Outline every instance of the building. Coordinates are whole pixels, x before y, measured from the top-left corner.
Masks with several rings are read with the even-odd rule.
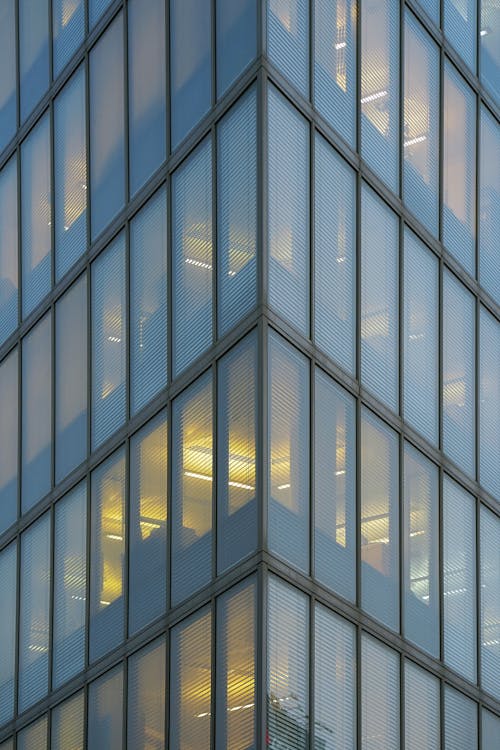
[[[258,750],[399,750],[497,750],[500,746],[500,88],[500,5],[494,0],[113,0],[0,0],[0,750]]]

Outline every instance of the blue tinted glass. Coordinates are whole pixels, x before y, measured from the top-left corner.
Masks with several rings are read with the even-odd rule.
[[[500,629],[500,518],[481,505],[480,514],[480,562],[481,620],[480,624],[481,644],[481,687],[500,700],[500,683],[498,679],[500,672],[500,643],[497,637]]]
[[[212,177],[211,140],[206,138],[173,175],[172,182],[172,209],[173,277],[173,369],[174,377],[179,373],[210,345],[212,338],[212,271],[213,267],[212,248]]]
[[[477,0],[444,0],[444,30],[445,34],[456,50],[462,57],[471,70],[475,71],[476,67],[477,14]]]
[[[393,410],[397,412],[399,403],[398,388],[398,298],[399,276],[398,263],[399,247],[398,243],[399,231],[398,218],[380,198],[363,183],[362,190],[361,240],[361,379],[364,385]]]
[[[309,331],[309,125],[296,109],[271,85],[268,98],[269,117],[268,194],[269,291],[270,303],[284,317],[306,336]]]
[[[92,323],[92,447],[96,448],[124,422],[126,407],[126,335],[125,312],[125,241],[123,232],[105,252],[100,255],[92,266],[92,303],[91,307]]]
[[[310,431],[309,416],[310,411],[309,396],[309,362],[307,358],[275,333],[271,333],[269,339],[269,364],[270,380],[268,388],[269,456],[268,487],[268,530],[269,546],[272,551],[305,572],[309,570],[309,466]]]
[[[218,321],[219,335],[224,334],[255,306],[257,281],[256,264],[257,222],[257,153],[256,92],[254,87],[222,120],[218,128],[217,166],[218,214]]]
[[[356,307],[356,259],[355,244],[356,190],[355,173],[322,137],[317,134],[315,144],[315,257],[314,261],[315,277],[315,341],[323,350],[346,370],[354,375],[356,346],[355,335]]]
[[[217,59],[217,93],[219,98],[230,85],[254,58],[256,53],[257,31],[257,0],[216,0],[216,37]]]
[[[130,364],[131,412],[134,413],[144,405],[162,388],[166,385],[167,377],[167,220],[166,192],[163,188],[149,201],[134,218],[130,225]]]
[[[85,30],[85,14],[84,0],[52,0],[52,14],[53,54],[54,76],[58,75],[83,41]]]
[[[16,126],[16,112],[17,108],[16,95],[16,44],[15,21],[15,0],[5,0],[0,5],[0,69],[3,73],[0,77],[0,152],[15,133]]]
[[[133,195],[165,159],[166,149],[166,100],[165,21],[165,0],[134,0],[128,3],[128,31],[129,41],[128,52],[129,118],[129,167],[130,191]]]
[[[91,29],[95,25],[106,9],[110,5],[113,0],[88,0],[89,8],[89,26]]]
[[[434,22],[439,26],[440,16],[440,0],[418,0],[419,4]]]
[[[345,139],[351,146],[355,148],[356,82],[356,5],[348,0],[314,0],[315,34],[314,69],[315,77],[314,102],[317,110]]]
[[[446,685],[444,691],[444,731],[445,737],[444,750],[478,750],[477,706],[478,704],[461,693]]]
[[[434,445],[438,444],[438,405],[439,399],[438,376],[438,344],[439,326],[437,301],[439,294],[438,260],[409,229],[405,229],[404,240],[404,327],[403,331],[404,363],[404,418]]]
[[[480,423],[479,430],[480,458],[479,467],[481,484],[500,501],[500,476],[499,467],[500,443],[500,323],[481,306],[480,315],[479,363],[479,415]]]
[[[481,725],[482,729],[481,750],[497,750],[500,742],[500,717],[483,708],[481,712],[482,718]]]
[[[314,468],[315,488],[314,507],[315,529],[315,578],[350,601],[355,601],[356,589],[355,573],[356,569],[355,494],[356,484],[355,473],[356,453],[355,400],[320,369],[315,370],[315,443]]]
[[[433,675],[417,666],[412,661],[406,660],[404,666],[404,674],[405,694],[404,698],[405,708],[404,720],[405,728],[405,750],[437,750],[440,746],[440,684],[438,679]]]
[[[171,119],[171,144],[173,150],[208,110],[211,103],[211,3],[204,0],[170,0],[170,49]]]
[[[22,230],[21,234],[22,246],[22,309],[23,317],[27,316],[50,290],[51,282],[51,178],[50,118],[48,112],[38,123],[21,146],[21,218]]]
[[[125,192],[124,96],[123,41],[123,17],[120,13],[90,53],[90,142],[91,234],[93,239],[99,234],[124,204]]]
[[[0,172],[0,344],[16,329],[18,319],[18,214],[17,201],[17,158],[12,158]]]
[[[498,101],[500,97],[500,10],[496,0],[481,0],[480,41],[480,64],[481,80],[492,92]]]
[[[22,341],[22,469],[22,513],[26,512],[51,488],[51,449],[52,393],[51,342],[52,338],[51,325],[51,315],[49,312],[30,332]]]
[[[86,250],[87,238],[87,182],[85,106],[85,73],[83,65],[66,85],[55,101],[54,110],[54,181],[55,251],[56,280],[60,279]]]
[[[17,519],[18,461],[17,457],[18,445],[18,352],[17,348],[0,363],[0,444],[3,448],[0,452],[0,535]]]
[[[376,173],[394,192],[398,192],[399,155],[399,4],[393,0],[375,0],[375,2],[361,2],[361,150],[363,158]]]
[[[56,483],[62,479],[82,462],[87,453],[87,280],[85,275],[56,303],[55,352],[55,425]]]
[[[16,578],[17,546],[14,542],[0,553],[0,599],[3,611],[0,620],[0,637],[2,645],[0,652],[0,726],[13,718],[14,707],[16,632]]]
[[[498,251],[498,245],[500,234],[500,212],[498,208],[500,204],[500,125],[483,106],[481,110],[480,155],[479,176],[480,182],[479,209],[480,213],[479,240],[479,264],[480,282],[484,289],[500,304],[500,267]],[[499,10],[499,28],[500,26],[500,8]]]
[[[307,97],[309,92],[309,15],[308,0],[267,0],[268,4],[267,22],[268,30],[268,53],[271,60],[282,73]]]
[[[362,750],[400,750],[400,662],[398,653],[367,634],[363,633],[361,641],[361,722]]]
[[[438,144],[439,134],[439,50],[430,37],[416,21],[412,14],[406,11],[405,18],[404,104],[403,150],[404,156],[404,198],[407,205],[429,231],[438,237],[439,204],[438,200],[439,176]]]
[[[20,82],[21,87],[20,98],[21,123],[25,120],[46,90],[49,84],[49,0],[19,0],[19,50]]]
[[[444,74],[443,153],[443,195],[442,218],[442,240],[447,249],[464,267],[472,276],[475,272],[475,226],[476,204],[475,198],[476,98],[473,92],[454,68],[450,64],[446,64]]]

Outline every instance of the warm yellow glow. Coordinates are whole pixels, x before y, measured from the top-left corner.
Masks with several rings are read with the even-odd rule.
[[[122,595],[122,586],[124,543],[125,528],[124,517],[123,479],[124,463],[123,459],[112,465],[102,478],[100,486],[101,496],[101,505],[100,554],[102,573],[99,596],[101,607],[107,606]]]

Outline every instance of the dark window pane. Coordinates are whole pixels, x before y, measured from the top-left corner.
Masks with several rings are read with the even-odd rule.
[[[31,724],[20,732],[17,737],[17,750],[46,750],[47,746],[47,727],[48,721],[47,716],[43,716],[42,718]]]
[[[89,10],[89,24],[90,30],[95,25],[106,9],[110,5],[113,0],[88,0]]]
[[[25,120],[47,89],[49,84],[49,12],[48,8],[49,0],[19,0],[19,71],[21,88],[20,105],[21,123]]]
[[[257,0],[216,0],[216,11],[217,83],[217,93],[219,98],[231,84],[254,58],[256,53],[257,31]]]
[[[123,671],[121,667],[117,667],[89,685],[88,696],[88,725],[87,744],[88,748],[96,748],[96,750],[118,750],[122,747],[123,727]]]
[[[5,166],[0,173],[0,344],[16,329],[18,321],[18,292],[19,288],[18,275],[18,226],[17,181],[17,159],[13,158]]]
[[[0,444],[3,448],[0,452],[0,534],[4,531],[17,519],[18,465],[18,393],[19,389],[18,380],[18,352],[17,347],[8,357],[3,360],[0,366]]]
[[[58,75],[83,41],[85,30],[85,11],[84,0],[52,0],[52,18],[53,52],[54,76]]]
[[[17,104],[16,89],[16,44],[15,21],[15,0],[5,0],[0,5],[0,69],[3,73],[0,77],[0,152],[15,134]],[[0,219],[0,228],[2,221]],[[0,199],[0,207],[2,202]]]
[[[17,592],[16,588],[17,572],[17,546],[15,542],[0,552],[0,599],[3,611],[0,620],[0,641],[2,645],[0,652],[0,726],[14,717],[14,705],[16,638],[16,608]]]

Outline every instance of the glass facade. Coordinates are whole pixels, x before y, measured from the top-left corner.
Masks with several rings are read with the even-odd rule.
[[[494,0],[5,0],[0,15],[0,750],[496,750],[500,745],[500,257],[499,12]]]

